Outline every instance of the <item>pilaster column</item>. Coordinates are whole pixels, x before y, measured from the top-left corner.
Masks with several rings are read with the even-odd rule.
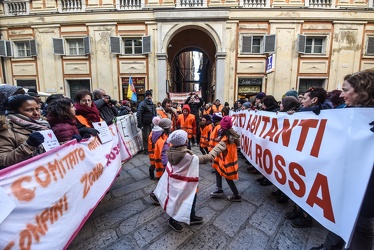
[[[167,95],[166,90],[167,70],[167,54],[165,53],[158,53],[156,54],[157,58],[157,66],[158,70],[157,75],[157,83],[156,83],[158,91],[156,97],[158,101],[162,102],[165,97],[166,99]]]
[[[224,52],[218,52],[216,55],[216,79],[215,90],[215,97],[213,101],[216,99],[220,99],[221,103],[224,103],[225,101],[225,94],[224,96],[225,90],[225,63],[226,53]],[[228,88],[227,91],[228,93]]]

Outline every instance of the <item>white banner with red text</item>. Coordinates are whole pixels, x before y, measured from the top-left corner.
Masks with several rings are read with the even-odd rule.
[[[343,238],[348,243],[350,239],[374,163],[374,133],[370,131],[369,123],[374,120],[373,108],[350,108],[348,109],[322,110],[318,116],[311,112],[302,112],[291,115],[281,112],[276,113],[261,111],[244,111],[233,113],[233,120],[234,128],[241,136],[241,150],[249,162],[259,170],[262,174],[310,215],[325,227]]]
[[[96,136],[78,143],[75,139],[48,152],[4,169],[0,171],[0,192],[8,198],[0,200],[2,211],[8,211],[0,225],[0,249],[66,249],[84,223],[111,186],[121,168],[123,162],[131,157],[115,125],[110,125],[110,130],[114,139],[106,143],[102,144]]]
[[[133,114],[117,117],[116,122],[119,131],[123,138],[125,144],[132,156],[136,155],[138,152],[143,150],[142,134],[142,130],[141,130],[137,128],[137,124],[136,113]]]

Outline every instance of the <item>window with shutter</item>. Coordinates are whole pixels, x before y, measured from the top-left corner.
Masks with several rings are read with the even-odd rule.
[[[18,41],[14,42],[15,50],[15,57],[31,57],[31,44],[29,40],[27,41]]]
[[[142,39],[142,54],[150,54],[151,52],[151,36],[143,36]]]
[[[65,55],[64,44],[64,39],[60,38],[53,38],[53,50],[55,55]]]
[[[12,42],[10,41],[6,41],[6,51],[7,57],[13,57],[13,51]]]
[[[110,53],[115,54],[121,54],[121,38],[119,37],[110,37]]]
[[[37,56],[37,44],[35,39],[33,40],[28,41],[30,42],[30,55],[33,56]]]
[[[88,37],[84,37],[84,54],[86,55],[90,54],[90,37],[86,36]]]
[[[369,55],[374,55],[374,37],[368,37],[367,42],[367,47],[366,54]]]
[[[301,35],[299,33],[298,38],[298,51],[296,52],[301,53],[305,53],[306,37],[307,36]]]
[[[242,39],[242,53],[252,53],[252,36],[243,36]]]
[[[264,38],[264,53],[273,53],[275,52],[275,48],[276,36],[274,35],[265,35]]]
[[[7,56],[6,45],[6,41],[4,40],[0,40],[0,55],[1,57],[5,57]]]

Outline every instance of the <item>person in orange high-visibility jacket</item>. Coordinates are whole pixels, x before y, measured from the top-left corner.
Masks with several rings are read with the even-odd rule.
[[[172,107],[172,102],[170,99],[166,98],[162,101],[161,107],[160,107],[156,109],[157,113],[157,117],[158,116],[161,118],[168,118],[172,121],[171,132],[175,130],[176,130],[177,124],[177,114],[178,116],[177,110]]]
[[[224,105],[220,104],[220,100],[219,99],[215,99],[217,100],[212,104],[212,112],[215,113],[221,112],[221,111],[223,107],[223,106]]]
[[[188,143],[187,145],[188,149],[191,149],[191,140],[193,137],[196,142],[196,120],[195,115],[191,114],[190,108],[188,104],[184,104],[182,110],[182,114],[178,115],[177,124],[178,128],[179,128],[187,132],[188,134]]]
[[[152,131],[152,136],[148,139],[150,139],[148,146],[151,142],[151,147],[148,149],[153,149],[153,153],[150,159],[153,158],[154,167],[150,166],[150,176],[152,179],[152,175],[151,171],[155,171],[155,178],[158,179],[161,177],[164,172],[167,161],[166,151],[169,147],[169,145],[166,141],[170,132],[170,128],[172,123],[170,119],[166,118],[161,119],[158,117],[153,118],[153,123],[159,125],[155,125]]]
[[[167,162],[165,151],[170,147],[166,142],[166,140],[170,132],[171,122],[170,118],[161,118],[156,116],[152,120],[153,128],[148,138],[148,152],[149,160],[151,164],[149,167],[149,176],[152,180],[153,178],[159,179],[163,173]],[[156,170],[156,176],[154,175]]]
[[[205,103],[205,106],[203,110],[203,115],[212,115],[213,113],[212,106],[211,108],[211,103],[207,103],[206,105]]]
[[[209,146],[208,148],[209,152],[218,144],[219,140],[219,136],[218,133],[220,130],[221,129],[220,122],[222,120],[222,116],[221,113],[214,113],[212,117],[212,121],[213,129],[210,136]],[[217,172],[215,170],[218,165],[219,158],[216,156],[212,163],[212,173],[213,173]],[[217,139],[218,137],[218,140],[215,139]]]
[[[237,146],[240,145],[239,136],[232,128],[232,121],[230,116],[226,116],[220,121],[221,129],[221,136],[220,142],[225,142],[226,149],[218,156],[219,160],[217,166],[215,166],[216,172],[216,180],[217,190],[211,193],[210,196],[214,198],[217,197],[223,197],[224,195],[222,187],[222,177],[225,178],[233,194],[232,196],[227,196],[227,199],[231,201],[239,202],[241,201],[241,197],[237,188],[233,180],[238,180],[238,165]]]
[[[210,136],[213,129],[213,127],[210,115],[206,114],[207,115],[203,115],[203,116],[200,123],[200,150],[202,153],[204,155],[209,153],[209,148],[208,150],[210,140]]]

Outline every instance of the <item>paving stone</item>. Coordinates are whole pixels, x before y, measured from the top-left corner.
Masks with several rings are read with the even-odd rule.
[[[146,208],[146,206],[141,200],[137,200],[118,208],[99,217],[94,221],[96,227],[100,230],[100,229],[109,227],[113,225],[114,224],[119,223],[123,221],[133,215],[142,211]]]
[[[112,190],[111,191],[114,196],[119,197],[126,194],[142,189],[147,186],[150,185],[151,181],[152,180],[147,179],[143,179],[143,180],[138,181],[128,185],[125,185],[116,189]]]
[[[134,169],[128,171],[128,172],[134,179],[138,181],[148,177],[148,175],[147,175],[142,171],[138,168],[134,168]]]
[[[117,241],[113,244],[112,245],[105,248],[107,250],[130,250],[139,249],[139,247],[130,236],[124,236],[126,237],[122,237],[121,240]]]
[[[251,218],[249,222],[251,224],[256,228],[260,230],[265,232],[268,236],[274,235],[277,229],[278,225],[284,221],[284,211],[286,208],[274,204],[273,206],[271,203],[271,201],[270,201],[265,205],[260,206],[256,212]]]
[[[130,217],[130,218],[121,223],[119,227],[120,230],[123,235],[126,235],[133,232],[137,228],[141,225],[162,215],[165,213],[163,209],[159,206],[153,206],[148,208],[140,213]]]
[[[181,249],[180,245],[184,243],[189,238],[194,236],[194,234],[189,228],[185,226],[183,232],[179,233],[174,231],[172,229],[164,235],[149,246],[147,246],[147,249],[149,250],[172,249]]]
[[[246,202],[241,201],[243,202],[234,202],[226,209],[215,219],[213,224],[224,232],[231,237],[232,237],[238,232],[240,227],[244,224],[249,217],[254,211],[255,207]]]
[[[83,241],[81,245],[70,248],[68,249],[73,250],[95,250],[106,249],[106,247],[114,242],[119,238],[114,230],[106,230],[95,235],[95,236]]]
[[[282,225],[278,233],[274,239],[271,246],[272,248],[270,249],[285,249],[296,250],[305,249],[304,247],[304,243],[307,239],[308,238],[309,230],[310,229],[306,228],[301,229],[292,227],[292,225],[286,220],[287,221],[283,221]]]
[[[139,229],[134,233],[134,238],[139,246],[143,247],[151,243],[151,242],[170,229],[166,220],[162,217],[161,217],[154,220],[152,221],[147,223]]]
[[[113,196],[110,200],[108,200],[105,202],[102,201],[93,212],[91,216],[92,217],[98,217],[118,208],[124,205],[136,200],[140,198],[143,198],[144,194],[141,190],[137,190],[137,191],[131,193],[117,198]]]
[[[269,243],[269,238],[267,235],[260,231],[250,227],[246,227],[245,229],[240,232],[238,236],[235,237],[229,246],[228,249],[247,250],[247,249],[256,250],[261,250],[266,249],[266,247]]]
[[[149,164],[149,160],[148,156],[145,158],[135,157],[130,160],[131,164],[135,166],[136,167],[138,167],[145,166],[145,165],[149,166],[150,162]],[[148,157],[148,161],[147,159]]]
[[[71,244],[71,245],[75,245],[80,243],[80,242],[93,236],[94,228],[95,230],[94,226],[91,221],[86,221],[86,222],[80,230],[78,235],[75,238]]]
[[[211,249],[213,250],[226,249],[226,245],[228,241],[228,236],[218,230],[214,227],[210,226],[212,227],[205,227],[187,241],[186,242],[181,249],[187,249],[191,250],[196,249],[202,249],[206,250]]]

